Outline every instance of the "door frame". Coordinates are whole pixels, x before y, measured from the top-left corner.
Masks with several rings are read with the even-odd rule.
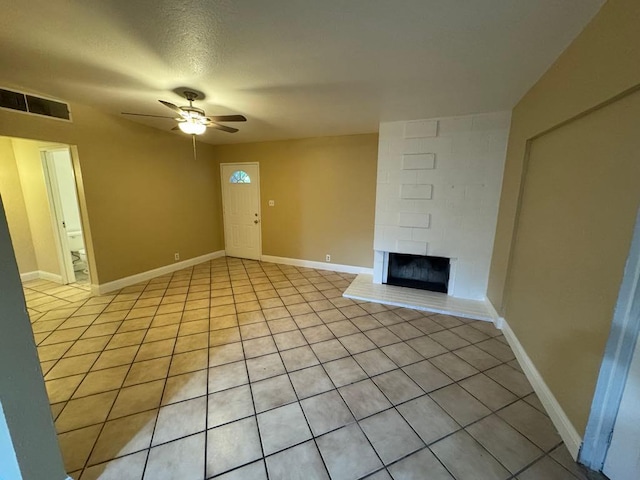
[[[582,446],[579,455],[579,462],[596,471],[602,471],[611,441],[616,420],[640,331],[640,209],[636,219],[629,255],[627,259],[615,309],[610,333],[606,346],[598,378]]]
[[[260,166],[259,162],[230,162],[226,163],[221,163],[220,166],[221,192],[223,219],[223,226],[225,245],[225,250],[226,252],[227,240],[227,219],[225,211],[225,189],[224,184],[225,180],[223,173],[224,166],[230,166],[235,165],[239,166],[246,165],[255,165],[258,171],[258,182],[256,183],[258,196],[258,216],[259,220],[258,227],[258,243],[259,251],[258,260],[261,260],[262,256],[262,225],[261,202],[260,179]]]

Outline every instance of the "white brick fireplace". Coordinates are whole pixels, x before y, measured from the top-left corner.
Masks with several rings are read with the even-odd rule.
[[[486,290],[494,236],[510,120],[510,112],[495,113],[412,121],[380,123],[374,246],[375,254],[373,283],[383,283],[385,278],[386,257],[390,252],[451,258],[451,266],[448,295],[463,299],[484,300]]]

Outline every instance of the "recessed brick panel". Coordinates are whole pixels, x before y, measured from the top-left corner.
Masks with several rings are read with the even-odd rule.
[[[420,153],[418,154],[404,154],[402,160],[402,170],[418,170],[435,169],[435,153]]]

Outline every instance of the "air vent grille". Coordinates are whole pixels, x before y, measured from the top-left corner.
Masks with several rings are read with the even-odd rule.
[[[70,120],[70,115],[69,106],[65,103],[51,100],[35,96],[3,89],[0,89],[0,107],[39,115],[62,119]]]

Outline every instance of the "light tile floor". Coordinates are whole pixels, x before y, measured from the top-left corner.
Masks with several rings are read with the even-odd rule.
[[[341,296],[355,276],[224,257],[107,295],[89,298],[86,290],[38,281],[24,284],[36,340],[66,467],[74,479],[175,479],[184,480],[337,479],[541,479],[574,480],[588,477],[572,460],[500,332],[489,323],[347,299]]]

